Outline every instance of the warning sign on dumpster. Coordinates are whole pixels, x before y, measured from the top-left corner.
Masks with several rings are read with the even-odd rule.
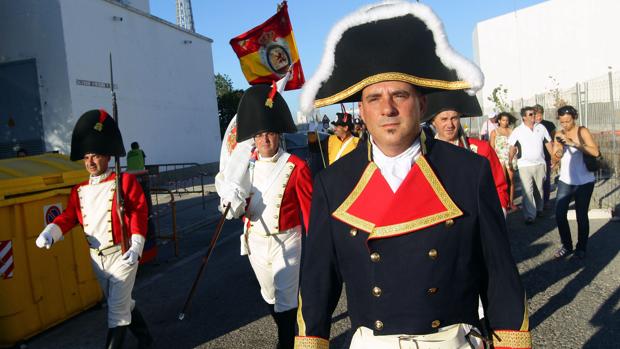
[[[55,203],[53,204],[44,206],[43,208],[45,225],[52,223],[55,218],[60,215],[62,211],[62,207],[61,203]]]
[[[13,261],[12,240],[6,240],[4,241],[0,241],[0,279],[8,279],[13,277],[13,273],[14,265]]]

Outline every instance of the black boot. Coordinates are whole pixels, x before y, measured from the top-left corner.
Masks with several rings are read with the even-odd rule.
[[[108,330],[106,342],[106,349],[119,349],[123,348],[123,344],[126,332],[128,326],[116,326],[118,327],[109,328]]]
[[[128,328],[138,340],[138,349],[147,349],[151,347],[153,342],[153,339],[151,335],[146,322],[142,316],[141,312],[136,307],[131,313],[132,321]]]
[[[294,345],[295,331],[297,308],[292,309],[281,313],[274,312],[273,315],[275,320],[278,328],[278,333],[279,349],[293,349]]]

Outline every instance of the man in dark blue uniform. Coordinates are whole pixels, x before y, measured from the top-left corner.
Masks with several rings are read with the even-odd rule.
[[[327,41],[325,63],[305,86],[300,99],[304,110],[336,103],[360,101],[359,109],[370,135],[368,142],[317,175],[314,186],[309,229],[301,275],[296,348],[328,348],[332,315],[345,283],[349,316],[354,333],[351,344],[353,349],[412,348],[481,348],[483,344],[479,333],[478,296],[482,301],[492,344],[496,348],[531,348],[525,295],[510,249],[505,222],[497,195],[488,161],[466,150],[425,136],[420,127],[426,106],[426,94],[442,90],[475,90],[481,87],[483,78],[478,68],[453,51],[447,43],[439,21],[428,7],[419,4],[393,3],[366,7],[335,26]]]

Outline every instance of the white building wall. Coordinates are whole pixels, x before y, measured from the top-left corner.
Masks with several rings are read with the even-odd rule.
[[[480,95],[485,113],[490,113],[494,105],[487,100],[492,90],[500,84],[507,88],[509,100],[528,98],[556,87],[549,76],[553,77],[561,88],[574,86],[576,82],[607,74],[609,65],[616,69],[620,68],[620,46],[615,44],[618,32],[617,17],[620,12],[620,0],[551,0],[539,4],[478,23],[473,34],[474,48],[474,56],[485,75],[485,85]]]
[[[59,149],[68,154],[68,144],[73,126],[68,124],[65,119],[71,112],[71,99],[67,77],[66,55],[64,48],[63,30],[60,12],[60,7],[58,1],[40,0],[25,0],[17,1],[1,0],[0,5],[0,32],[2,36],[0,43],[0,63],[35,59],[39,81],[39,90],[41,101],[41,110],[45,145],[48,150]]]
[[[113,55],[115,84],[117,88],[119,123],[126,148],[134,141],[138,141],[147,155],[147,163],[214,162],[219,160],[220,138],[210,39],[181,30],[166,22],[113,0],[22,0],[18,2],[2,0],[0,4],[0,33],[11,33],[10,40],[0,42],[0,63],[32,58],[36,58],[40,85],[44,138],[47,150],[59,150],[68,155],[73,126],[81,114],[90,109],[104,108],[111,113],[112,107],[110,91],[106,88],[78,85],[77,79],[105,83],[110,81],[109,52]],[[148,11],[148,1],[133,1],[146,4]]]

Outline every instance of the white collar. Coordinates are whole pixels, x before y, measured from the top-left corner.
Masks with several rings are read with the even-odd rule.
[[[373,145],[372,149],[373,159],[375,163],[388,183],[393,192],[397,192],[396,191],[409,172],[412,166],[421,153],[420,139],[419,135],[413,143],[413,144],[400,154],[393,157],[390,157],[385,154],[375,145],[371,135],[370,139]]]
[[[276,153],[276,154],[271,157],[264,157],[260,155],[260,152],[258,155],[258,161],[265,162],[273,162],[273,163],[277,162],[284,152],[284,150],[280,147]]]
[[[112,172],[112,170],[111,169],[107,169],[103,174],[96,176],[91,175],[89,178],[89,185],[98,184],[104,181]]]

